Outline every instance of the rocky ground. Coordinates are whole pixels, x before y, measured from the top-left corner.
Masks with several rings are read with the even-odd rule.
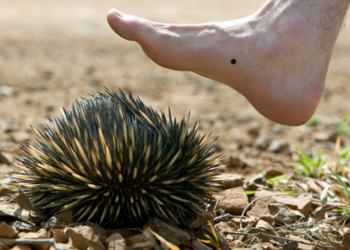
[[[183,22],[197,22],[235,18],[251,13],[262,2],[257,0],[223,0],[219,3],[213,0],[200,0],[157,1],[153,0],[116,2],[108,0],[96,1],[91,0],[55,1],[0,0],[1,11],[0,28],[0,172],[3,179],[11,169],[11,165],[21,153],[20,146],[33,141],[33,134],[30,125],[37,126],[51,116],[57,114],[60,107],[68,107],[74,99],[107,87],[112,90],[128,89],[159,110],[170,107],[176,116],[181,117],[191,111],[191,120],[200,122],[200,130],[218,135],[217,150],[224,155],[222,163],[226,166],[227,179],[232,181],[226,185],[227,189],[216,196],[217,202],[215,218],[213,222],[216,232],[208,225],[201,227],[213,241],[209,243],[202,230],[198,235],[170,227],[170,236],[174,229],[182,238],[172,244],[186,244],[181,249],[190,246],[196,249],[205,249],[204,242],[211,249],[218,249],[227,246],[232,248],[283,249],[350,249],[348,220],[346,210],[349,206],[345,188],[348,183],[348,166],[346,158],[341,153],[349,145],[350,131],[349,106],[350,89],[348,85],[350,78],[350,25],[344,25],[332,59],[325,92],[317,112],[307,125],[296,127],[284,127],[268,121],[257,113],[242,96],[227,87],[191,74],[163,69],[150,61],[136,44],[121,40],[110,31],[105,20],[105,13],[109,7],[119,7],[126,11],[160,21]],[[81,249],[105,249],[108,236],[111,242],[126,242],[129,246],[137,243],[152,248],[155,242],[161,242],[155,228],[163,222],[153,221],[153,230],[140,234],[135,233],[126,235],[120,232],[107,232],[88,225],[47,230],[43,228],[34,234],[22,214],[18,216],[18,206],[4,202],[1,208],[0,241],[4,243],[3,248],[26,244],[33,239],[31,248],[42,249],[35,239],[44,239],[44,244],[52,244],[52,239],[59,243],[70,242],[70,247]],[[320,152],[320,156],[305,159],[314,152]],[[292,162],[300,163],[298,172]],[[310,175],[304,168],[312,168]],[[167,236],[162,238],[167,243]]]

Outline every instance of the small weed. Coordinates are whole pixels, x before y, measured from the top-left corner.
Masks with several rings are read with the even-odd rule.
[[[300,150],[298,150],[297,153],[299,157],[299,161],[291,164],[295,167],[295,174],[298,176],[303,176],[313,178],[317,178],[321,177],[325,174],[325,170],[328,168],[328,164],[329,160],[327,156],[321,153],[313,153],[311,157],[310,157],[305,154]]]
[[[350,136],[350,115],[347,115],[342,118],[340,122],[339,122],[335,125],[335,129],[337,133],[337,134],[341,135]]]
[[[350,189],[348,179],[344,177],[337,174],[335,174],[337,184],[338,184],[335,189],[336,192],[339,197],[346,206],[347,204],[349,211],[350,209]]]
[[[213,224],[210,220],[208,223],[208,224],[210,228],[210,235],[209,233],[205,233],[202,235],[206,238],[204,239],[198,239],[197,237],[197,240],[205,244],[210,246],[214,249],[216,250],[220,250],[221,248],[221,246],[220,241],[215,229],[214,228]]]
[[[277,177],[270,178],[266,180],[267,183],[274,187],[274,186],[284,183],[288,182],[290,180],[291,176],[287,175],[281,175],[279,176],[275,176]]]
[[[316,127],[320,125],[321,121],[319,117],[313,116],[307,123],[306,125],[310,127]]]

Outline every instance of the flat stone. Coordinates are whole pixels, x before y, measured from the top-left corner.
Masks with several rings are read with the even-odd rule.
[[[274,197],[274,200],[278,202],[286,205],[291,208],[296,210],[303,214],[304,216],[308,216],[312,209],[312,198],[309,196],[300,196],[296,197],[292,196],[286,196],[278,196]]]
[[[105,248],[102,243],[100,235],[97,234],[92,227],[83,225],[85,226],[83,226],[69,227],[65,229],[65,231],[70,240],[70,241],[75,248],[80,249],[88,249],[88,248],[96,250],[104,250]]]
[[[237,174],[229,173],[224,173],[219,176],[220,180],[220,184],[221,184],[223,189],[227,189],[235,187],[242,186],[243,184],[244,179],[243,176]]]
[[[4,222],[1,222],[0,225],[0,237],[9,238],[13,238],[17,236],[17,233],[15,229]]]
[[[259,199],[258,199],[253,206],[247,213],[248,216],[251,216],[259,218],[262,216],[272,216],[270,213],[269,208],[269,204],[270,204],[274,201],[272,197],[264,197]]]
[[[259,148],[264,150],[268,148],[271,142],[271,139],[265,136],[262,135],[258,137],[255,143],[255,145]]]
[[[12,139],[16,142],[21,143],[27,142],[31,139],[31,135],[28,133],[24,131],[18,131],[20,132],[16,132],[12,135]]]
[[[265,173],[265,178],[269,179],[272,178],[279,176],[284,174],[284,172],[281,168],[271,167],[272,168],[268,168]]]
[[[245,190],[241,187],[237,187],[233,188],[227,189],[213,196],[218,202],[218,207],[225,210],[226,212],[240,215],[243,211],[245,207],[249,204],[248,198],[244,191]]]
[[[290,143],[286,141],[279,141],[275,140],[277,141],[272,141],[267,150],[274,153],[283,153],[289,151],[290,147]]]
[[[48,232],[45,230],[47,229],[42,228],[36,232],[20,233],[19,234],[19,238],[24,239],[48,239],[50,238]],[[51,246],[51,244],[47,243],[40,243],[38,244],[33,244],[32,247],[33,249],[40,250],[49,250]]]
[[[125,250],[127,249],[126,242],[122,235],[118,233],[115,233],[113,234],[107,238],[106,242],[108,243],[108,250]]]
[[[14,90],[13,87],[5,85],[1,85],[0,88],[0,96],[3,97],[10,97],[14,94]]]

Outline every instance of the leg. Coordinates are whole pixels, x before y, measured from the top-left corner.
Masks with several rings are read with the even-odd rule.
[[[264,6],[254,14],[245,18],[223,22],[217,22],[195,25],[177,25],[157,23],[133,16],[124,14],[116,10],[111,10],[108,15],[108,21],[113,30],[123,38],[138,42],[149,57],[159,65],[176,70],[192,71],[196,73],[228,85],[243,94],[261,114],[276,122],[289,125],[298,125],[306,122],[314,112],[322,94],[326,75],[333,48],[349,4],[349,0],[268,0]]]

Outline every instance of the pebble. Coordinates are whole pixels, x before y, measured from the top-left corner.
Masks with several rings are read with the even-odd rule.
[[[214,197],[218,202],[218,208],[221,208],[230,213],[240,215],[248,204],[249,203],[248,198],[244,191],[245,190],[241,187],[237,187],[233,188],[230,188],[218,193],[218,194],[214,195]]]
[[[288,195],[284,196],[278,196],[274,197],[274,200],[278,202],[286,205],[291,208],[296,210],[303,214],[304,216],[308,216],[312,209],[312,198],[309,196],[304,196],[302,195],[297,197],[291,196],[286,196]]]
[[[281,141],[275,140],[277,141],[272,141],[267,150],[274,153],[284,153],[288,151],[289,151],[290,147],[290,143],[285,141]]]
[[[9,238],[13,238],[17,236],[17,233],[15,229],[4,222],[1,222],[0,225],[0,237]]]
[[[127,249],[126,242],[122,235],[118,233],[115,233],[113,234],[106,239],[108,240],[106,240],[108,244],[108,250],[125,250]]]
[[[275,167],[270,167],[272,168],[267,169],[265,173],[265,178],[268,179],[283,175],[284,173],[282,169],[279,169]]]
[[[21,143],[27,142],[31,139],[31,135],[29,133],[22,131],[18,132],[17,132],[12,135],[12,139],[16,142]]]
[[[262,135],[263,136],[259,136],[255,143],[255,145],[259,148],[264,150],[268,148],[271,142],[271,139],[267,137]]]
[[[49,239],[49,235],[46,229],[42,228],[36,232],[20,233],[19,234],[19,238],[24,239]],[[40,243],[33,245],[33,249],[40,250],[49,250],[51,245],[49,244],[51,243]]]
[[[4,85],[0,86],[0,97],[9,97],[13,96],[14,92],[14,91],[13,87],[7,86],[8,85]]]
[[[223,189],[227,189],[235,187],[242,186],[243,185],[244,177],[238,174],[228,173],[224,173],[219,176],[220,180],[220,184],[221,184]]]
[[[78,249],[88,249],[88,248],[96,250],[104,250],[105,248],[102,243],[99,235],[92,227],[83,225],[85,226],[68,227],[64,229],[71,242],[74,247]]]

